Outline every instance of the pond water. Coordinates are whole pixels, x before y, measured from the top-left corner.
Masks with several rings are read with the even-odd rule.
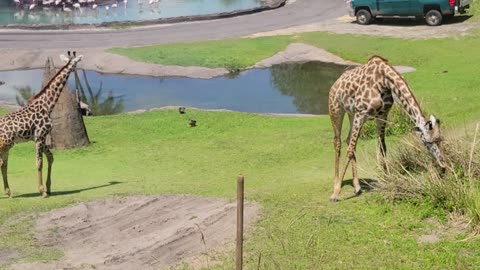
[[[74,0],[70,3],[65,0],[57,0],[59,4],[55,6],[55,0],[18,0],[20,2],[15,4],[14,0],[0,0],[0,25],[18,24],[98,24],[103,22],[151,20],[155,19],[197,15],[201,15],[247,9],[263,6],[266,0],[152,0]],[[80,8],[76,8],[71,5],[78,2],[82,2]],[[40,5],[41,2],[53,2],[47,5]],[[31,10],[30,7],[34,1],[37,3]],[[64,1],[66,10],[62,9]],[[115,5],[118,7],[111,7]]]
[[[167,106],[184,106],[205,109],[224,109],[244,112],[267,113],[312,114],[328,114],[328,92],[331,86],[344,70],[346,66],[317,62],[308,62],[301,64],[286,64],[276,65],[268,69],[254,69],[242,72],[234,76],[199,79],[176,77],[159,78],[155,77],[103,74],[93,71],[88,71],[77,70],[78,78],[87,104],[105,104],[106,113],[112,113],[122,111],[132,111]],[[18,89],[30,87],[35,92],[40,90],[43,70],[36,70],[8,71],[0,72],[0,81],[6,82],[0,88],[0,100],[15,104]],[[70,76],[69,83],[71,90],[76,88],[75,76]],[[120,108],[112,109],[117,104]]]

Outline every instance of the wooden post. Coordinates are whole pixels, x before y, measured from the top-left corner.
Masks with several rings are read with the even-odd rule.
[[[242,270],[243,266],[243,228],[244,206],[244,176],[238,176],[237,179],[237,224],[236,247],[236,270]]]

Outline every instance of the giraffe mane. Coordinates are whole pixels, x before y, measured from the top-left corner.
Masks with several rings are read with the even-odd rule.
[[[67,67],[70,62],[70,61],[60,69],[49,81],[43,88],[43,89],[33,96],[28,99],[27,104],[28,105],[29,105],[45,92],[47,88],[49,88],[51,84],[58,75]]]
[[[370,57],[368,61],[370,61],[376,58],[379,59],[388,64],[388,60],[387,59],[382,57],[378,55],[374,55]]]
[[[424,112],[423,111],[416,97],[410,87],[410,86],[405,79],[393,66],[389,64],[388,60],[380,56],[376,55],[375,55],[371,57],[369,61],[375,58],[382,60],[400,79],[408,88],[410,90],[412,98],[413,99],[415,104],[417,104],[418,107],[420,111],[420,114],[425,118]]]

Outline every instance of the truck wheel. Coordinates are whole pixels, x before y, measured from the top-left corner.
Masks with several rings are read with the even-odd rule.
[[[429,10],[425,15],[425,20],[428,25],[433,26],[437,26],[441,24],[442,22],[442,15],[439,11],[435,10]]]
[[[372,17],[371,13],[368,10],[362,9],[358,11],[357,10],[356,16],[356,20],[358,24],[363,25],[368,25],[371,21]]]

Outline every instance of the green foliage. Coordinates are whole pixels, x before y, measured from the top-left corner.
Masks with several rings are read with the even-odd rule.
[[[17,91],[15,98],[18,105],[23,107],[23,106],[27,105],[28,100],[35,94],[33,91],[30,86],[17,86],[13,88]]]
[[[80,90],[80,98],[82,102],[88,104],[90,112],[93,116],[106,115],[117,114],[123,112],[124,106],[123,99],[118,97],[114,97],[112,91],[109,91],[107,97],[105,98],[102,97],[103,91],[103,85],[101,81],[98,90],[94,93],[91,87],[86,74],[85,70],[82,70],[83,80],[83,84],[76,71],[74,72],[74,76],[76,84],[76,89]]]
[[[385,136],[397,136],[404,135],[411,131],[414,124],[408,115],[406,114],[404,110],[400,109],[398,105],[394,105],[389,114],[387,126],[385,132]],[[369,139],[378,138],[376,121],[367,121],[364,125],[361,131],[360,136],[361,139]]]

